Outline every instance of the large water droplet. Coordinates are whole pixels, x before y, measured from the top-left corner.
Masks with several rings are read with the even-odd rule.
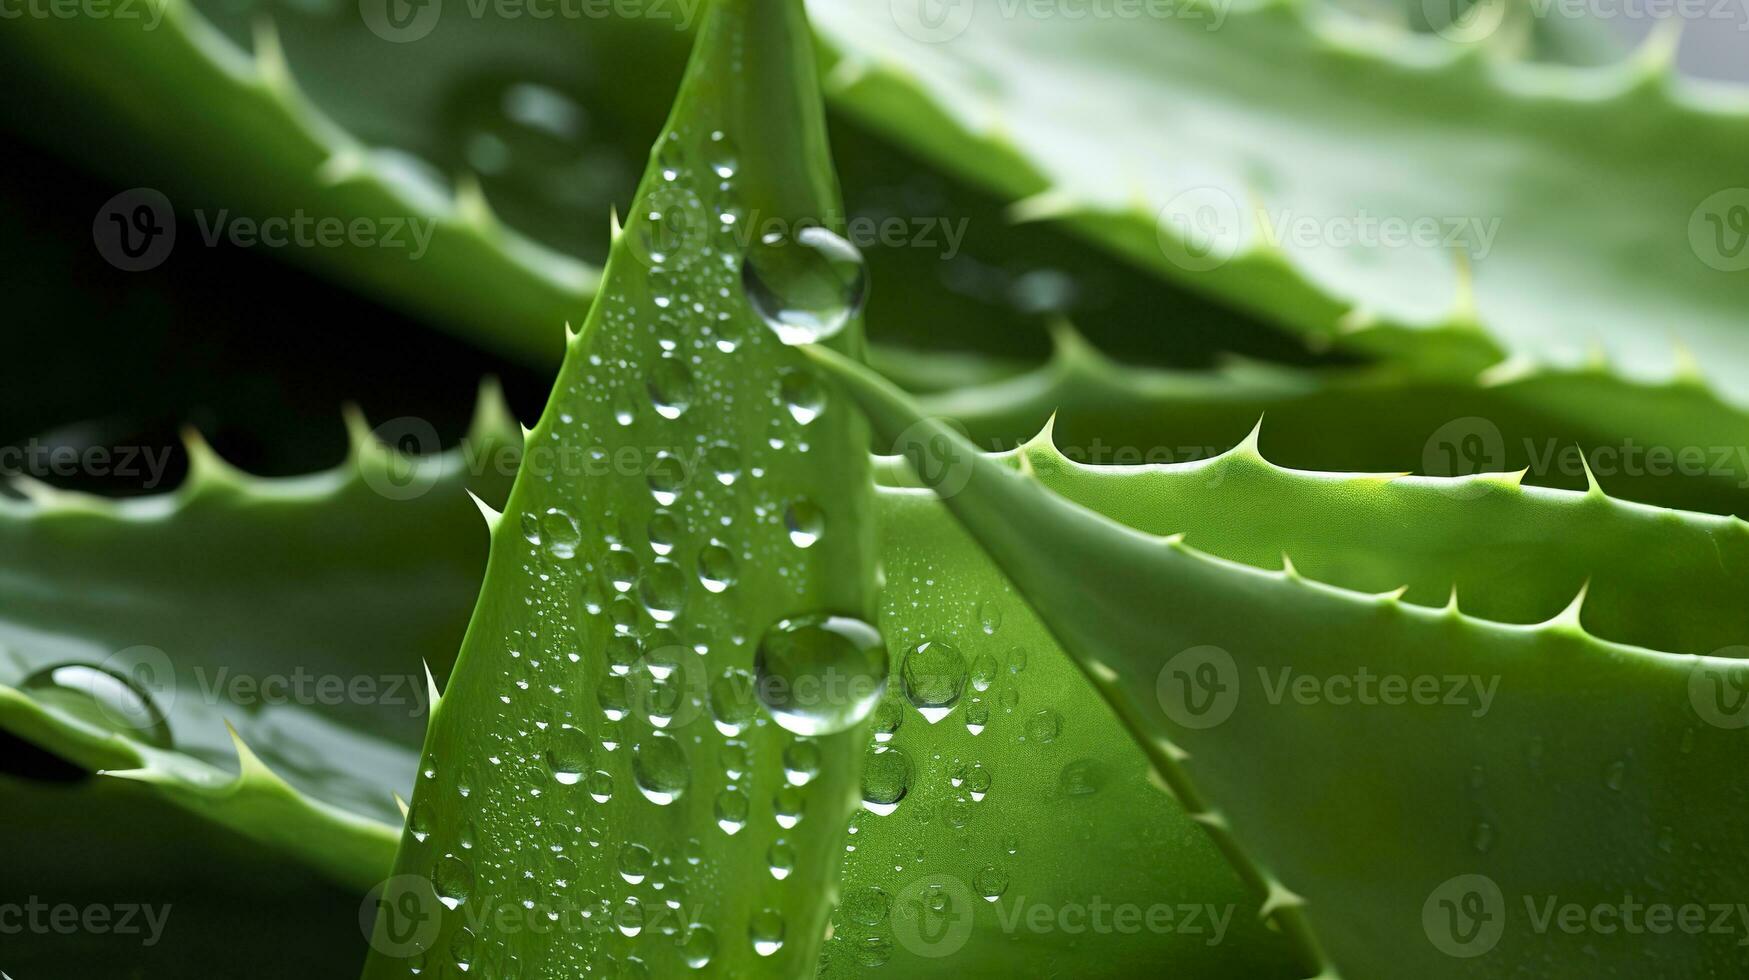
[[[785,923],[781,913],[773,909],[767,908],[756,912],[750,921],[749,934],[755,951],[759,956],[766,957],[773,955],[784,945]]]
[[[967,668],[964,656],[958,648],[944,641],[935,640],[918,643],[906,653],[901,668],[902,687],[908,699],[932,725],[950,713],[961,697],[967,678]]]
[[[732,836],[740,831],[747,822],[750,806],[746,793],[736,788],[728,788],[719,793],[714,804],[714,813],[718,826],[725,833]]]
[[[865,757],[862,781],[862,794],[865,808],[879,815],[891,814],[908,793],[912,777],[912,766],[908,755],[902,750],[888,746],[873,746]]]
[[[472,868],[464,861],[450,854],[438,860],[433,871],[433,884],[437,897],[446,908],[453,910],[466,903],[472,896],[475,880]]]
[[[762,637],[755,658],[755,693],[779,725],[796,734],[807,736],[834,733],[850,729],[868,716],[884,692],[887,676],[887,661],[884,643],[876,628],[851,617],[816,615],[778,621]]]
[[[780,233],[764,235],[748,252],[742,267],[742,287],[751,306],[785,344],[815,343],[839,332],[860,310],[866,297],[866,271],[861,254],[854,245],[823,227],[802,228],[792,239]]]
[[[715,932],[710,926],[700,924],[690,928],[681,946],[682,955],[688,966],[694,969],[702,969],[709,965],[716,952],[717,944]]]
[[[581,541],[581,534],[577,521],[568,514],[556,508],[549,508],[542,516],[540,522],[541,537],[549,553],[558,558],[567,559],[573,558]]]
[[[728,549],[720,545],[712,544],[700,550],[698,558],[698,570],[700,582],[711,593],[722,593],[735,583],[737,576],[737,564],[733,555]]]
[[[655,733],[634,746],[632,764],[634,778],[640,790],[647,799],[659,805],[668,805],[683,795],[690,781],[690,770],[684,749],[673,737],[660,733]]]
[[[648,484],[656,501],[663,506],[671,506],[678,498],[679,492],[686,482],[687,476],[684,464],[681,459],[666,450],[658,452],[650,464],[647,475]]]
[[[44,668],[31,674],[20,683],[20,690],[39,703],[84,722],[160,748],[172,748],[172,735],[166,719],[147,691],[122,674],[99,666],[77,663],[67,663]]]

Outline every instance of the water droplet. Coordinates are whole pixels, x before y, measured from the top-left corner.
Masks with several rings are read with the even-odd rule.
[[[803,371],[789,371],[784,374],[780,383],[779,397],[797,423],[804,425],[810,424],[824,411],[826,398],[824,388],[811,373]]]
[[[636,937],[643,930],[645,923],[645,913],[641,902],[634,896],[629,896],[616,909],[614,915],[614,923],[619,932],[628,938]]]
[[[681,953],[688,966],[694,969],[702,969],[709,965],[717,950],[717,940],[714,930],[709,926],[700,924],[693,926],[689,929],[681,946]]]
[[[968,700],[966,707],[963,713],[965,724],[969,734],[976,736],[982,733],[988,725],[990,713],[988,705],[981,698],[973,698]]]
[[[986,635],[993,635],[1000,628],[1002,621],[1002,609],[996,601],[986,601],[979,606],[979,617],[981,628]]]
[[[1062,725],[1062,716],[1052,708],[1044,708],[1032,715],[1026,723],[1026,735],[1028,740],[1036,744],[1048,744],[1054,741],[1060,733]]]
[[[657,511],[652,516],[647,526],[647,534],[652,551],[659,556],[666,556],[672,553],[681,534],[679,523],[671,512]]]
[[[635,781],[645,797],[658,805],[668,805],[680,797],[690,782],[690,771],[684,748],[672,737],[657,731],[633,747],[632,769]]]
[[[581,534],[577,521],[568,514],[556,508],[549,508],[541,518],[541,535],[550,554],[557,558],[568,559],[573,558],[581,541]]]
[[[891,910],[892,898],[887,892],[877,886],[867,886],[851,892],[844,900],[842,907],[845,916],[852,922],[864,926],[873,927],[884,925]]]
[[[640,561],[629,551],[616,548],[608,552],[603,563],[604,574],[612,588],[619,593],[628,592],[636,582],[640,571]]]
[[[785,922],[781,914],[775,910],[767,908],[756,912],[750,922],[749,933],[755,952],[762,957],[768,957],[775,954],[784,944]]]
[[[722,593],[737,581],[737,564],[731,552],[720,545],[712,544],[701,549],[698,558],[698,570],[700,582],[708,592]]]
[[[683,363],[672,358],[662,358],[652,371],[648,383],[649,393],[656,412],[664,418],[672,420],[680,417],[691,405],[694,395],[694,384],[691,372]]]
[[[1620,791],[1624,786],[1626,765],[1625,761],[1618,761],[1613,763],[1606,769],[1605,778],[1606,787],[1614,791]]]
[[[974,878],[973,886],[977,893],[988,902],[996,902],[1007,888],[1009,881],[1008,873],[993,865],[984,867]]]
[[[735,788],[729,788],[720,792],[715,800],[714,811],[718,826],[727,834],[732,836],[740,831],[747,822],[750,806],[749,802],[744,792]]]
[[[838,333],[860,310],[866,297],[866,272],[862,256],[854,245],[828,230],[817,226],[803,229],[792,238],[779,233],[765,235],[748,251],[742,266],[742,286],[750,305],[785,344],[815,343]]]
[[[172,736],[167,720],[146,689],[122,674],[104,667],[79,663],[65,663],[44,668],[32,673],[20,683],[20,689],[38,703],[91,725],[129,737],[146,744],[167,749],[172,747]]]
[[[439,901],[447,908],[453,911],[471,898],[475,882],[473,870],[466,862],[452,855],[446,855],[437,861],[433,871],[433,886]]]
[[[753,721],[757,710],[754,693],[754,676],[742,668],[729,668],[712,683],[707,695],[715,724],[719,732],[728,737],[737,736]]]
[[[1028,653],[1025,648],[1016,646],[1009,651],[1007,659],[1008,669],[1011,674],[1019,674],[1025,670],[1028,660]]]
[[[793,829],[800,821],[803,815],[804,801],[802,793],[794,786],[786,786],[779,790],[773,799],[774,819],[782,829]]]
[[[921,642],[907,651],[901,666],[902,687],[908,699],[932,725],[948,715],[961,697],[967,678],[967,669],[964,657],[957,647],[942,640]]]
[[[556,781],[564,785],[574,785],[581,781],[584,773],[588,770],[592,755],[592,746],[588,737],[583,731],[567,725],[555,732],[549,742],[545,757]]]
[[[677,618],[685,604],[686,586],[686,577],[677,564],[665,559],[657,559],[646,568],[639,581],[639,597],[644,607],[655,621],[662,623],[671,622]]]
[[[431,807],[422,801],[417,801],[412,805],[407,818],[407,829],[416,842],[423,843],[429,838],[432,827]]]
[[[648,469],[647,480],[653,496],[661,506],[670,506],[678,499],[680,491],[686,483],[687,476],[684,463],[678,457],[664,449],[655,455]]]
[[[608,771],[598,769],[589,775],[586,785],[586,789],[593,800],[597,803],[606,803],[611,800],[613,792],[613,777]]]
[[[768,870],[773,878],[780,881],[786,879],[793,871],[795,864],[795,853],[793,847],[784,840],[780,838],[772,844],[767,853]]]
[[[875,814],[884,816],[892,813],[908,793],[912,776],[912,766],[908,755],[900,749],[888,746],[873,746],[865,757],[862,784],[863,806]]]
[[[737,149],[734,142],[721,131],[714,131],[711,135],[711,144],[708,151],[711,161],[710,168],[718,177],[726,181],[734,176],[738,168]]]
[[[1495,828],[1488,822],[1484,820],[1477,823],[1472,832],[1471,842],[1476,852],[1485,854],[1492,848],[1496,835]]]
[[[649,848],[637,842],[628,842],[621,848],[618,858],[618,869],[621,876],[628,884],[637,885],[644,881],[650,872],[654,863],[654,856]]]
[[[755,693],[779,725],[796,734],[806,736],[829,734],[849,729],[868,717],[884,691],[887,677],[885,644],[875,627],[851,617],[816,615],[778,621],[764,633],[755,656]]]
[[[823,534],[825,519],[824,513],[817,505],[805,499],[799,499],[789,504],[786,508],[784,517],[786,529],[793,544],[799,548],[807,548],[816,543]]]
[[[742,466],[739,453],[731,446],[723,443],[719,443],[710,447],[705,453],[704,462],[719,483],[724,486],[733,485],[740,476]]]
[[[821,759],[818,747],[811,742],[797,740],[786,748],[783,757],[786,781],[793,786],[804,786],[820,772]]]
[[[902,724],[904,716],[904,710],[894,701],[883,700],[874,711],[873,733],[875,740],[880,743],[890,742]]]

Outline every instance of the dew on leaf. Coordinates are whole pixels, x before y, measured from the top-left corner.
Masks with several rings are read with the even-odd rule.
[[[876,629],[863,621],[843,616],[817,615],[782,620],[772,625],[762,637],[755,655],[755,694],[779,725],[803,737],[845,731],[864,720],[879,701],[887,680],[887,661],[884,642]]]
[[[949,714],[960,699],[967,680],[967,669],[964,656],[956,646],[939,639],[917,643],[905,655],[901,665],[901,684],[906,697],[930,724],[937,723]]]
[[[749,249],[742,266],[742,287],[750,306],[784,343],[793,345],[819,342],[838,333],[860,311],[866,297],[867,279],[863,256],[854,245],[825,228],[810,225],[790,237],[778,232],[765,235]]]
[[[167,749],[173,745],[171,731],[165,716],[146,689],[121,673],[103,667],[80,663],[66,663],[43,668],[31,674],[20,683],[20,689],[38,703],[91,725],[126,736],[146,744]]]

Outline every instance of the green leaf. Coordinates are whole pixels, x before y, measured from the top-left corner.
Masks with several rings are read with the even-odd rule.
[[[1290,566],[1273,573],[1205,554],[1183,540],[1138,532],[1064,500],[1027,475],[983,458],[943,423],[922,419],[897,391],[827,350],[808,351],[844,383],[886,438],[898,435],[952,511],[1008,575],[1131,729],[1159,773],[1263,898],[1263,907],[1326,975],[1508,976],[1525,970],[1728,971],[1742,964],[1735,935],[1575,933],[1549,927],[1546,913],[1650,901],[1677,906],[1731,903],[1749,881],[1742,824],[1730,816],[1749,795],[1741,781],[1724,778],[1739,757],[1749,666],[1725,649],[1712,656],[1675,655],[1598,639],[1581,625],[1583,596],[1543,624],[1511,625],[1312,581]],[[1404,692],[1434,678],[1437,693],[1419,701]]]
[[[1692,383],[1638,384],[1599,368],[1506,375],[1485,373],[1474,380],[1429,378],[1391,365],[1300,368],[1237,360],[1213,371],[1160,370],[1119,362],[1091,346],[1066,325],[1058,324],[1050,362],[995,378],[958,370],[958,386],[919,398],[926,413],[953,419],[984,450],[1006,449],[1025,441],[1054,416],[1054,439],[1067,455],[1079,461],[1124,464],[1181,462],[1211,456],[1240,442],[1260,417],[1267,417],[1261,443],[1269,458],[1291,467],[1367,472],[1412,472],[1438,476],[1526,470],[1526,484],[1584,490],[1589,483],[1586,467],[1612,496],[1663,506],[1749,516],[1749,450],[1741,446],[1749,416]],[[914,373],[884,358],[877,366],[909,387]]]
[[[1470,372],[1506,356],[1571,369],[1597,349],[1633,381],[1663,381],[1683,373],[1687,349],[1727,403],[1749,406],[1749,337],[1739,323],[1749,290],[1728,228],[1742,206],[1732,151],[1749,129],[1749,100],[1739,91],[1673,77],[1668,33],[1628,61],[1594,69],[1500,61],[1474,47],[1383,29],[1299,0],[1187,6],[1171,17],[1035,18],[967,4],[941,18],[919,18],[917,5],[864,1],[818,4],[817,26],[840,57],[831,74],[834,102],[939,164],[1014,199],[1017,220],[1056,219],[1134,262],[1325,343],[1405,358],[1432,370]],[[1457,231],[1458,255],[1445,241],[1397,247],[1361,224],[1386,218]],[[1310,221],[1311,242],[1269,232]]]
[[[782,223],[790,238],[747,274],[770,290],[768,315],[796,315],[799,287],[819,288],[821,316],[842,322],[861,287],[813,276],[805,224],[833,216],[838,200],[800,3],[732,0],[711,6],[667,129],[659,139],[629,220],[609,256],[602,293],[569,350],[545,413],[531,433],[504,516],[487,515],[494,534],[483,587],[449,686],[433,713],[397,873],[429,881],[425,914],[442,913],[435,934],[404,945],[399,914],[381,917],[366,977],[406,976],[431,963],[500,976],[515,969],[563,973],[637,962],[659,977],[695,968],[794,975],[812,970],[834,890],[844,824],[855,804],[861,740],[855,727],[798,740],[751,702],[756,648],[779,621],[815,615],[873,619],[873,509],[865,429],[850,405],[816,402],[819,385],[805,359],[783,346],[743,293],[743,258],[718,213],[753,214]],[[833,339],[853,352],[862,345],[854,323]]]
[[[245,837],[208,825],[142,786],[117,780],[46,782],[0,775],[0,808],[7,820],[6,882],[9,918],[0,974],[16,977],[95,976],[156,980],[209,976],[245,976],[287,980],[334,975],[354,967],[365,944],[357,913],[362,889],[340,887],[296,858],[265,849]],[[392,853],[392,841],[381,859],[385,868]],[[8,744],[9,762],[17,762],[16,749]]]
[[[844,865],[844,894],[821,964],[824,977],[915,975],[1134,977],[1167,968],[1186,977],[1293,977],[1283,941],[1260,923],[1237,877],[1194,822],[1149,780],[1149,763],[1119,722],[1004,578],[929,493],[888,487],[879,493],[883,589],[880,620],[895,670],[869,746],[888,762],[904,759],[905,793],[890,814],[868,809],[854,818]],[[957,651],[961,696],[952,711],[932,724],[908,696],[900,671],[907,652],[922,642]],[[873,781],[875,800],[891,797],[889,783]],[[1118,908],[1126,909],[1123,930],[1110,929]],[[1161,927],[1167,913],[1178,927]]]

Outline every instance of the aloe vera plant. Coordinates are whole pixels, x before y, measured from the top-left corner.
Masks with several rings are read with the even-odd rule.
[[[1628,144],[1603,121],[1730,146],[1742,98],[1670,79],[1651,48],[1621,62],[1583,26],[1513,10],[1484,42],[1453,41],[1428,7],[1192,6],[1136,27],[950,4],[939,21],[901,4],[718,0],[701,6],[646,4],[552,24],[472,5],[409,36],[367,4],[345,14],[166,3],[144,32],[120,17],[24,18],[0,33],[9,73],[85,120],[82,132],[9,110],[9,125],[68,156],[91,144],[140,148],[93,166],[163,187],[203,231],[213,212],[427,223],[419,258],[364,244],[286,252],[299,265],[512,360],[513,404],[545,406],[526,429],[490,381],[454,447],[421,419],[345,411],[346,458],[303,476],[250,476],[188,429],[181,487],[118,500],[57,485],[55,467],[11,446],[0,509],[0,799],[11,843],[0,901],[0,975],[577,977],[1182,976],[1212,978],[1573,975],[1734,976],[1744,969],[1741,746],[1749,551],[1735,298],[1695,195],[1730,184],[1724,157]],[[1216,228],[1217,262],[1167,201],[1199,172],[1254,214],[1442,214],[1501,220],[1494,256],[1267,246],[1261,228]],[[32,381],[40,424],[80,400]],[[1399,169],[1397,182],[1356,179],[1358,157]],[[147,294],[210,287],[144,272]],[[83,460],[77,425],[45,436]],[[1574,164],[1597,179],[1549,192]],[[1123,100],[1171,111],[1125,120]],[[866,236],[884,217],[914,237]]]

